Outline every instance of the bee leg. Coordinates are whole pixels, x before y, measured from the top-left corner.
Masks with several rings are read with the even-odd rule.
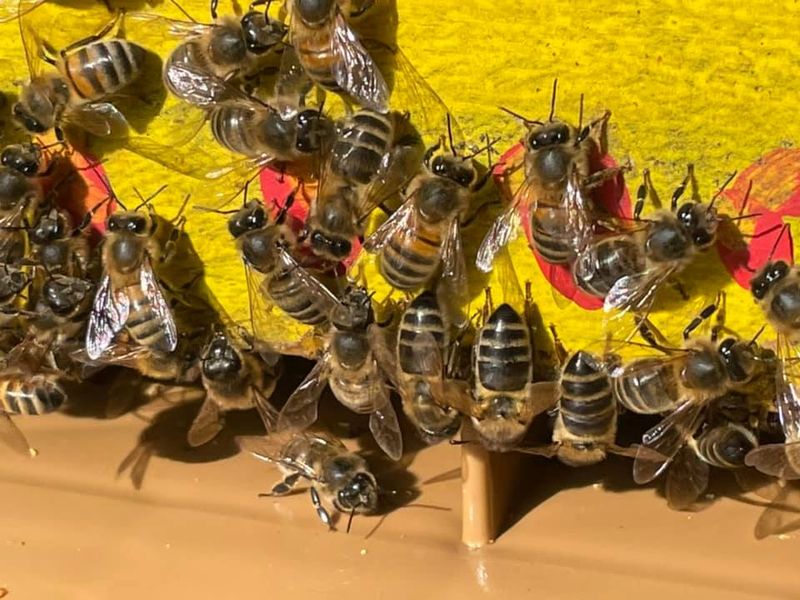
[[[282,480],[273,486],[270,492],[266,493],[259,493],[258,497],[284,496],[290,494],[295,488],[301,477],[300,473],[293,473],[288,475]]]
[[[686,290],[680,281],[676,279],[670,280],[670,284],[681,297],[685,301],[689,299],[690,297]]]
[[[709,318],[717,311],[720,301],[721,301],[719,295],[716,301],[702,309],[699,314],[694,317],[686,327],[683,332],[684,341],[688,339],[693,331]],[[712,330],[712,340],[716,341],[717,332]],[[723,323],[724,321],[724,314],[723,316]]]
[[[696,182],[694,179],[694,169],[693,164],[690,163],[687,168],[687,174],[680,184],[673,193],[671,200],[671,211],[674,212],[677,210],[678,203],[685,191],[688,184],[692,183],[693,188],[696,187]]]
[[[583,180],[583,187],[588,190],[602,185],[607,180],[615,178],[620,174],[629,171],[631,167],[628,163],[619,167],[613,167],[600,170],[591,174]]]
[[[670,347],[667,339],[651,321],[645,317],[637,317],[635,319],[638,331],[643,339],[652,347],[667,354],[671,354],[678,349]]]
[[[316,510],[319,519],[331,530],[333,530],[333,526],[330,515],[327,510],[323,507],[317,491],[312,485],[310,492],[312,503]]]
[[[363,4],[356,9],[351,11],[349,15],[350,18],[356,18],[360,16],[370,9],[374,4],[376,0],[366,0]]]
[[[553,342],[555,350],[559,364],[564,364],[568,356],[568,353],[563,343],[557,333],[556,327],[554,323],[551,323],[549,326],[553,338]]]

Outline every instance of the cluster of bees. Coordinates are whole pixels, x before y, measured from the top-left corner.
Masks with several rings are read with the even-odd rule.
[[[725,296],[721,294],[686,325],[680,346],[666,339],[649,319],[658,292],[730,228],[749,215],[718,213],[718,194],[705,203],[698,197],[692,168],[673,194],[670,208],[641,214],[653,191],[647,171],[630,218],[601,206],[594,192],[606,181],[620,177],[630,166],[603,167],[609,113],[577,126],[555,117],[555,85],[549,118],[534,121],[507,110],[526,127],[518,164],[492,164],[497,141],[485,135],[477,146],[461,142],[457,123],[393,42],[371,38],[359,24],[393,21],[382,0],[287,0],[279,7],[256,3],[243,16],[218,16],[212,2],[212,25],[142,13],[117,14],[102,32],[57,51],[39,38],[25,40],[30,65],[38,55],[54,67],[45,73],[34,67],[11,113],[34,141],[4,149],[0,179],[2,341],[6,355],[2,374],[2,438],[17,449],[30,450],[10,416],[52,412],[67,400],[63,382],[86,379],[110,364],[130,368],[151,379],[187,386],[200,383],[204,400],[186,438],[192,447],[208,443],[223,429],[227,411],[256,408],[268,435],[240,438],[241,447],[279,466],[285,475],[270,493],[279,496],[306,482],[320,520],[332,527],[332,510],[352,514],[376,511],[381,490],[365,459],[316,427],[319,400],[326,386],[348,410],[367,416],[374,441],[394,461],[403,456],[403,436],[391,394],[398,394],[404,415],[428,445],[461,436],[460,443],[481,443],[494,452],[514,451],[552,457],[574,467],[599,463],[609,452],[632,457],[634,481],[644,484],[667,472],[667,497],[673,507],[687,508],[705,492],[711,467],[739,471],[751,467],[780,480],[800,478],[800,411],[795,346],[800,340],[800,279],[797,268],[771,257],[753,274],[752,294],[778,341],[773,345],[739,337],[725,326]],[[202,266],[186,258],[183,209],[171,222],[155,213],[152,195],[128,211],[106,181],[110,213],[100,244],[93,248],[87,231],[98,204],[77,225],[43,187],[51,166],[71,153],[69,128],[80,127],[97,136],[118,136],[129,127],[114,98],[138,80],[148,51],[134,40],[115,37],[121,18],[168,27],[181,41],[163,61],[163,83],[184,108],[199,111],[217,144],[239,160],[234,170],[247,173],[241,208],[212,210],[228,215],[228,229],[244,263],[251,304],[249,329],[234,323],[215,305],[202,281]],[[480,311],[468,313],[470,263],[488,273],[524,225],[532,247],[544,264],[568,266],[578,289],[603,300],[610,319],[603,348],[564,349],[553,326],[551,337],[541,325],[530,284],[525,285],[524,305],[496,304],[488,287]],[[279,409],[270,402],[285,353],[316,360],[309,374]],[[264,167],[298,182],[292,194],[271,204],[248,198],[248,185]],[[482,210],[507,199],[474,257],[466,256],[460,236]],[[660,417],[636,445],[617,446],[617,425],[621,415]],[[371,256],[393,293],[378,303],[353,258],[360,250]],[[552,422],[552,440],[532,446],[525,439],[535,417],[547,414]],[[294,228],[288,215],[294,201],[311,194],[305,223]],[[657,354],[636,360],[622,357],[619,347],[649,345]],[[199,152],[191,140],[159,155],[162,161]],[[300,339],[274,335],[282,322],[308,326]],[[23,20],[43,0],[22,0],[14,15],[30,38]],[[425,100],[403,112],[397,106],[412,95]],[[129,131],[129,149],[145,148],[144,139]],[[48,146],[38,137],[53,132],[57,141]]]

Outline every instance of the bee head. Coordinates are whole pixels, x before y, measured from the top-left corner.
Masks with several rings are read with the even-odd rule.
[[[751,281],[750,284],[752,295],[758,300],[764,299],[768,292],[775,283],[787,276],[790,270],[789,265],[785,262],[781,260],[767,263]]]
[[[30,282],[29,276],[21,270],[14,268],[10,268],[6,266],[4,271],[0,272],[0,302],[7,302],[12,300],[18,296],[27,286]]]
[[[214,380],[227,378],[239,372],[242,367],[242,360],[237,350],[225,334],[221,332],[216,332],[205,351],[202,360],[202,367],[203,375],[208,378]]]
[[[113,213],[107,220],[107,227],[108,231],[116,233],[125,233],[140,236],[146,236],[151,234],[155,228],[155,220],[143,213],[131,211]]]
[[[282,41],[286,33],[286,28],[284,24],[276,20],[270,19],[263,13],[255,11],[249,11],[242,18],[240,22],[244,38],[244,42],[248,52],[258,55],[266,53]]]
[[[35,77],[30,83],[22,88],[19,101],[12,106],[12,113],[14,118],[29,134],[39,134],[47,132],[55,126],[56,107],[52,97],[52,91],[50,83],[46,80]],[[63,94],[65,90],[58,90]],[[69,93],[67,89],[67,98]]]
[[[324,145],[327,140],[331,139],[334,129],[334,123],[327,117],[318,110],[308,109],[299,113],[296,117],[296,141],[295,146],[298,151],[305,153],[311,153],[319,151]]]
[[[62,212],[54,208],[42,216],[33,228],[29,232],[29,236],[32,243],[39,245],[43,245],[57,240],[64,239],[70,227],[67,216]]]
[[[243,32],[240,26],[235,26],[230,23],[224,23],[215,26],[208,45],[208,51],[211,62],[217,65],[240,65],[247,57],[247,49]]]
[[[466,159],[458,156],[446,155],[436,155],[430,162],[429,169],[435,175],[446,178],[453,181],[464,188],[468,188],[477,180],[477,173],[472,159]]]
[[[365,288],[354,286],[347,289],[344,296],[334,308],[331,315],[331,320],[335,327],[342,330],[355,330],[362,329],[374,322],[374,315],[372,307],[372,298]]]
[[[6,147],[0,155],[0,162],[4,166],[8,167],[17,171],[28,177],[33,177],[38,174],[41,166],[40,154],[36,146],[32,144],[15,144]]]
[[[90,281],[75,278],[61,277],[53,277],[44,282],[42,289],[42,299],[49,309],[55,314],[61,316],[67,316],[73,313],[87,301],[91,298],[94,287]]]
[[[0,210],[10,210],[16,208],[21,201],[26,201],[31,197],[37,194],[37,189],[33,182],[27,177],[17,170],[5,166],[0,168]]]
[[[749,381],[759,366],[761,358],[757,355],[758,347],[732,338],[726,338],[719,345],[718,349],[730,379],[736,383]]]
[[[572,142],[573,134],[572,128],[564,122],[552,121],[535,127],[530,130],[526,137],[525,143],[527,151],[534,156],[534,167],[538,175],[544,183],[556,184],[565,181],[568,175],[572,161],[574,143]]]
[[[232,215],[228,222],[228,230],[235,239],[247,232],[254,231],[263,228],[267,222],[267,215],[264,207],[259,201],[250,201],[240,210]]]
[[[319,25],[331,18],[336,7],[336,0],[295,0],[293,5],[302,21],[308,25]]]
[[[706,249],[714,243],[719,222],[719,218],[715,209],[696,202],[688,202],[680,206],[676,214],[678,221],[683,227],[694,245],[700,249]]]

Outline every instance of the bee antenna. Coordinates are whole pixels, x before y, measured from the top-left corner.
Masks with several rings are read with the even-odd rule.
[[[208,212],[225,215],[238,213],[239,209],[226,210],[222,210],[209,207],[201,206],[194,206],[193,209],[204,212]]]
[[[180,12],[189,20],[194,23],[199,23],[175,0],[170,0],[170,3],[177,8],[179,12]]]
[[[762,325],[762,326],[753,337],[748,344],[749,348],[755,346],[757,340],[766,328],[766,325]]]
[[[753,185],[753,179],[749,179],[748,186],[741,207],[737,216],[741,218],[749,201],[749,200]]]
[[[779,233],[773,246],[768,256],[767,263],[771,262],[774,255],[782,238],[787,231],[790,231],[790,227],[789,224],[784,224],[781,228]]]
[[[714,204],[721,194],[726,188],[737,174],[737,171],[733,171],[724,182],[712,198],[706,210],[707,214],[713,208]],[[748,192],[749,195],[749,189]]]
[[[177,222],[185,210],[188,204],[191,194],[187,193],[178,211],[175,216],[172,220],[172,222]]]
[[[346,533],[350,534],[351,527],[355,512],[355,507],[353,507],[350,512],[346,530]]]
[[[529,127],[533,125],[544,125],[543,121],[529,119],[520,114],[502,106],[497,107],[502,111],[510,115],[523,122],[525,126]]]
[[[578,129],[579,133],[582,129],[582,125],[584,114],[584,95],[582,92],[580,96],[579,109],[579,115],[577,131]]]
[[[144,198],[137,188],[133,188],[138,197],[141,201],[139,205],[134,208],[134,211],[138,211],[144,206],[150,206],[150,202],[165,189],[168,187],[166,183],[160,187],[152,194],[148,197]]]
[[[457,154],[455,149],[452,128],[452,122],[450,113],[448,112],[446,116],[449,145],[452,153],[455,157]]]
[[[553,82],[551,101],[550,112],[548,119],[549,122],[552,122],[554,117],[556,104],[557,90],[558,80],[556,77]]]

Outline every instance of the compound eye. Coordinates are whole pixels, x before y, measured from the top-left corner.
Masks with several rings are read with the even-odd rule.
[[[131,228],[133,232],[137,234],[141,234],[145,232],[146,222],[142,219],[138,219],[131,223],[132,227]]]
[[[337,256],[345,257],[350,254],[351,248],[351,242],[344,240],[336,240],[333,244],[333,250]]]
[[[108,222],[107,226],[110,231],[118,231],[119,227],[118,223],[116,219],[110,219]]]

